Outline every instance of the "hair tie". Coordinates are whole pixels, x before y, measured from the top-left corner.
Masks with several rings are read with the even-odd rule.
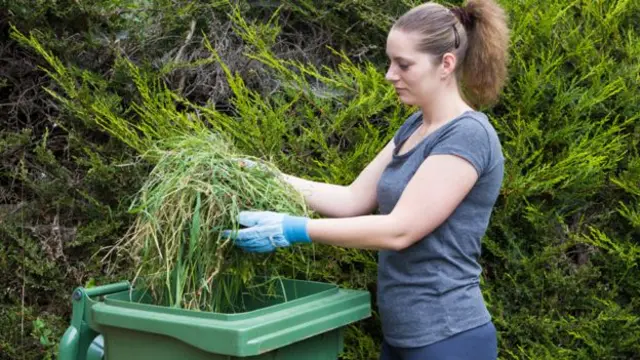
[[[460,45],[460,36],[456,26],[456,24],[454,24],[452,25],[455,38],[454,45],[455,48],[457,49]]]
[[[458,18],[458,19],[464,27],[466,30],[473,28],[475,20],[475,18],[463,7],[454,7],[449,10]]]

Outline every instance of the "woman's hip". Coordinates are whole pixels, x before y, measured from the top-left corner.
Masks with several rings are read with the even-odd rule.
[[[392,346],[385,342],[383,343],[380,360],[461,360],[465,359],[484,360],[497,360],[497,333],[493,323],[490,321],[483,325],[464,331],[447,338],[420,348],[401,348]]]

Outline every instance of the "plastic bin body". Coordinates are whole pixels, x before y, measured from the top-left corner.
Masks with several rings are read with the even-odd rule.
[[[123,330],[115,330],[109,334],[110,339],[106,341],[111,347],[107,346],[107,359],[174,360],[178,359],[199,360],[228,360],[232,359],[281,360],[318,360],[337,359],[343,347],[341,330],[335,330],[295,343],[284,348],[272,350],[261,355],[243,357],[217,354],[201,350],[169,337],[148,333],[134,332]]]
[[[280,283],[280,297],[263,299],[247,298],[242,300],[247,311],[236,313],[221,313],[187,310],[155,305],[148,300],[142,291],[128,288],[102,295],[97,299],[85,299],[89,305],[84,311],[88,336],[94,338],[81,340],[77,357],[60,358],[60,360],[86,360],[88,356],[82,357],[82,352],[88,353],[87,344],[93,344],[88,349],[96,349],[100,347],[98,334],[104,338],[104,358],[108,360],[150,359],[159,360],[179,359],[190,360],[244,359],[257,360],[267,359],[272,360],[336,360],[343,348],[343,331],[346,326],[371,315],[369,292],[343,289],[330,284],[286,279]],[[65,350],[61,342],[61,353],[71,353],[72,344]]]

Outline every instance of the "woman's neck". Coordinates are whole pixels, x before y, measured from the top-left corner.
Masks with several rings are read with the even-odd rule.
[[[443,92],[441,96],[439,96],[421,107],[423,116],[424,128],[428,131],[433,128],[437,128],[457,117],[467,111],[473,110],[459,95],[457,92],[453,93],[449,92]]]

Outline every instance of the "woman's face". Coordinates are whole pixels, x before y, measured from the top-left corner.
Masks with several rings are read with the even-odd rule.
[[[393,84],[401,101],[408,105],[421,105],[427,103],[431,99],[435,98],[435,94],[440,90],[444,84],[441,67],[435,64],[433,56],[418,50],[419,39],[418,34],[397,29],[392,29],[389,34],[387,40],[386,52],[390,60],[390,65],[385,77],[389,81]]]

